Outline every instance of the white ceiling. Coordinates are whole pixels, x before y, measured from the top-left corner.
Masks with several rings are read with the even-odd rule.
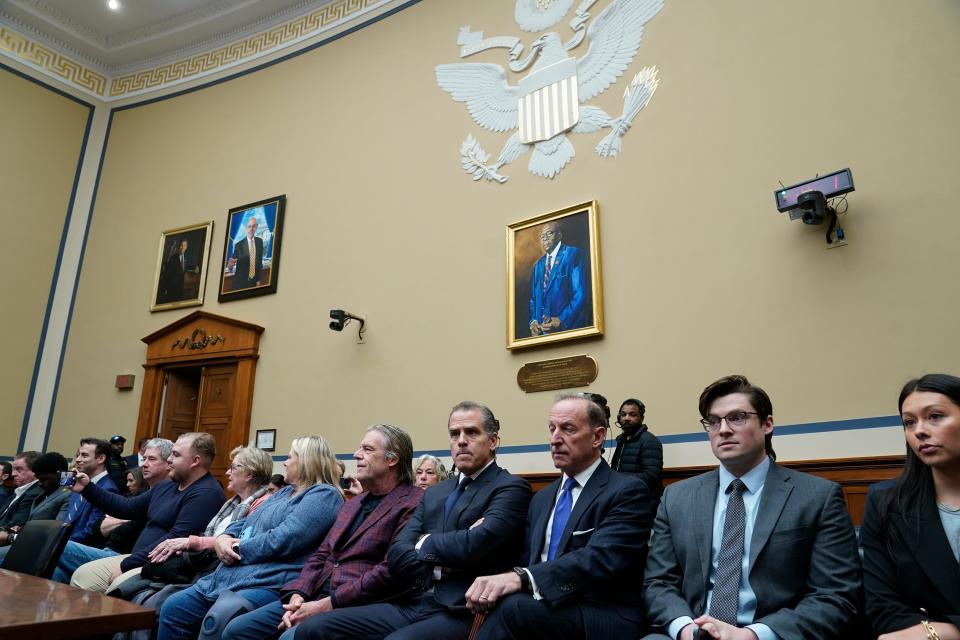
[[[37,38],[66,54],[80,59],[109,74],[124,73],[195,54],[270,28],[329,3],[334,0],[119,0],[122,6],[116,11],[109,10],[106,0],[0,0],[0,21]]]

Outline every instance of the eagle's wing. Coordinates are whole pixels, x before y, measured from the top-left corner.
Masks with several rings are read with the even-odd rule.
[[[450,93],[455,101],[466,103],[469,113],[476,123],[483,127],[496,132],[502,132],[514,129],[518,126],[518,88],[508,84],[505,70],[499,65],[487,63],[463,63],[459,64],[437,65],[436,70],[437,82],[442,89]]]
[[[577,63],[579,99],[582,104],[603,92],[621,76],[632,61],[641,42],[644,25],[659,12],[663,5],[663,0],[616,0],[599,14],[586,31],[591,43],[587,52]]]

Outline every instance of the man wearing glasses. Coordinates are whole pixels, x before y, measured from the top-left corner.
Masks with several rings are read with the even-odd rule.
[[[529,312],[528,322],[531,336],[537,336],[555,332],[580,328],[588,325],[592,314],[587,277],[588,273],[581,250],[571,245],[562,244],[562,231],[558,222],[549,222],[541,229],[540,240],[544,255],[537,260],[531,273]]]
[[[774,424],[769,396],[742,376],[732,374],[713,383],[702,392],[698,405],[714,456],[720,461],[719,469],[667,487],[659,507],[645,573],[644,602],[651,627],[658,632],[646,638],[749,640],[805,638],[843,638],[855,630],[860,573],[856,539],[838,484],[776,465],[772,442]]]

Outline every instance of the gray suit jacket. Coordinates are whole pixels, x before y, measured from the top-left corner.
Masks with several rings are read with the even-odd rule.
[[[52,493],[44,497],[38,499],[34,504],[29,515],[28,520],[63,520],[67,513],[70,497],[73,492],[69,489],[65,487],[59,487]]]
[[[856,538],[838,484],[771,463],[765,482],[749,549],[749,581],[758,601],[755,622],[765,624],[785,640],[804,638],[822,640],[845,637],[856,621],[861,578]],[[682,616],[697,617],[705,612],[711,557],[713,517],[720,476],[716,470],[667,487],[659,506],[646,571],[644,601],[649,624],[664,631],[671,621]]]

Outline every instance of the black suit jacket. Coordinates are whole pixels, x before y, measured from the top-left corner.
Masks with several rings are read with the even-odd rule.
[[[507,571],[518,563],[522,548],[523,525],[532,492],[527,482],[502,469],[494,461],[467,487],[451,513],[448,523],[444,522],[444,502],[457,487],[457,478],[453,477],[428,489],[409,521],[387,553],[391,572],[410,583],[415,589],[422,590],[433,584],[435,601],[451,609],[465,609],[465,592],[477,576]],[[442,580],[433,582],[433,568],[442,567]],[[418,551],[415,546],[424,534],[430,534]],[[481,517],[484,522],[479,526],[470,528]]]
[[[545,543],[546,527],[564,476],[537,493],[530,504],[527,565],[542,596],[552,608],[573,605],[581,609],[587,638],[605,638],[637,634],[643,622],[641,610],[644,561],[652,519],[649,494],[644,483],[637,476],[615,473],[603,459],[579,495],[561,538],[557,556],[553,561],[539,562]]]
[[[890,497],[895,483],[891,481],[870,486],[861,530],[866,608],[869,620],[877,634],[894,632],[919,624],[921,619],[949,622],[960,628],[960,569],[944,532],[932,488],[915,509],[905,511],[895,501],[891,504],[885,519],[881,518],[879,506]],[[920,607],[927,611],[921,615]]]
[[[237,261],[234,276],[235,285],[234,290],[253,287],[257,285],[262,275],[262,263],[264,252],[263,239],[255,235],[254,240],[256,254],[254,265],[255,273],[253,278],[249,278],[250,256],[247,237],[245,235],[243,239],[235,243],[234,247],[233,256]]]
[[[46,496],[38,481],[28,489],[23,494],[17,502],[9,506],[7,510],[0,516],[0,526],[5,527],[22,526],[28,521],[30,513],[35,503],[43,499]]]

